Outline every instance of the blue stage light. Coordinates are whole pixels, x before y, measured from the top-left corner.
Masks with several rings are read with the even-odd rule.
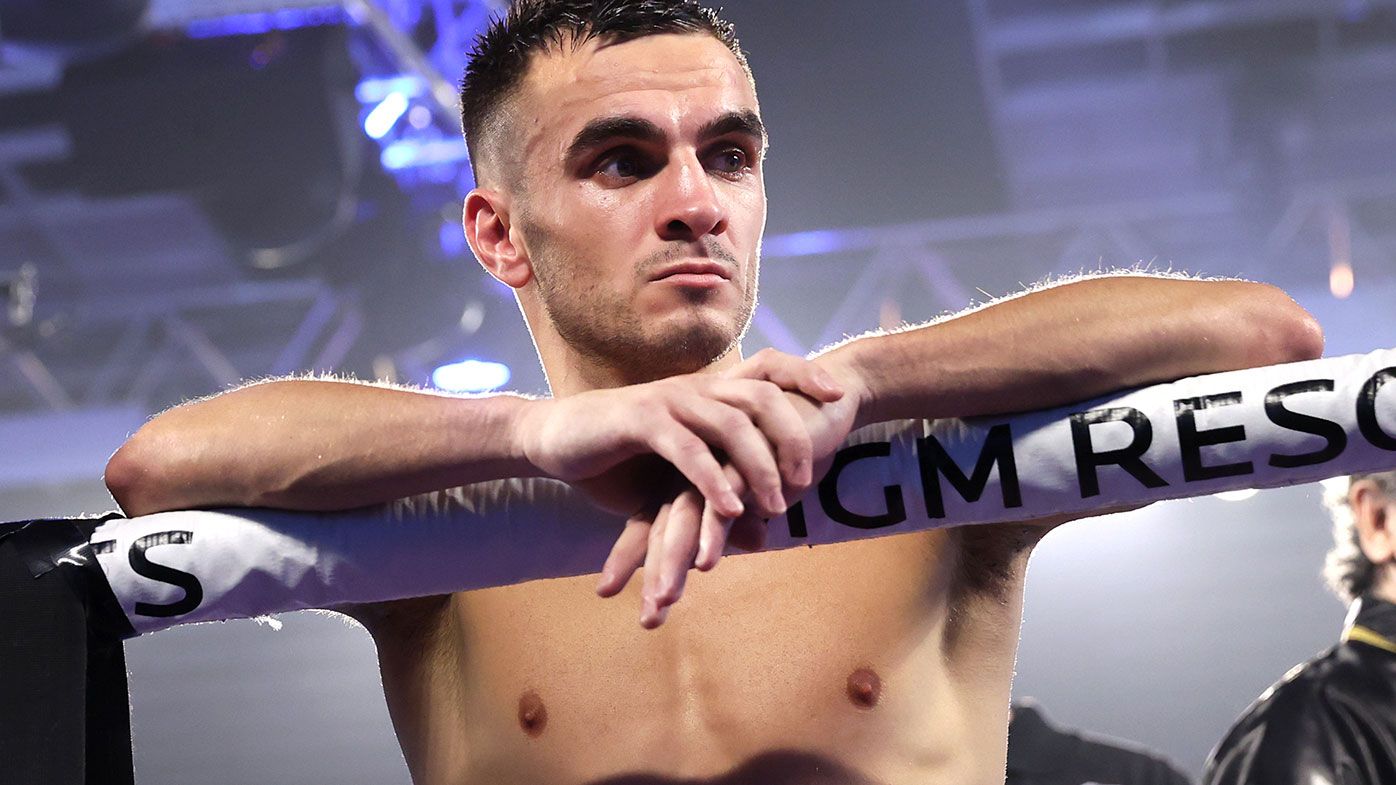
[[[210,38],[237,35],[259,35],[275,30],[286,30],[308,27],[344,24],[345,18],[342,8],[337,4],[322,6],[286,9],[261,13],[240,14],[192,21],[185,26],[185,34],[192,38]]]
[[[840,250],[845,244],[845,238],[841,232],[830,230],[816,230],[768,238],[763,247],[764,253],[773,257],[791,257],[828,254]]]
[[[409,102],[407,97],[401,93],[394,92],[390,94],[368,113],[364,121],[364,129],[369,137],[376,140],[381,139],[388,134],[409,107]]]
[[[408,98],[414,98],[422,96],[425,92],[425,85],[423,80],[416,76],[394,76],[363,79],[356,87],[355,94],[361,104],[375,104],[384,100],[393,93],[398,93]]]
[[[403,140],[392,143],[383,149],[380,158],[382,166],[387,170],[396,171],[413,167],[422,167],[440,164],[451,164],[463,162],[467,157],[467,150],[463,139],[452,138],[426,141]]]
[[[509,366],[500,363],[471,359],[438,367],[432,374],[432,385],[443,391],[463,393],[478,393],[496,390],[506,385],[511,377]]]

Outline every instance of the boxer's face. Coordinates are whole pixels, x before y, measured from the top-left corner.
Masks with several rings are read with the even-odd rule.
[[[623,368],[642,363],[652,377],[697,370],[730,352],[744,332],[754,309],[760,242],[767,212],[761,161],[766,143],[756,95],[746,71],[722,43],[706,35],[655,35],[611,46],[590,42],[575,50],[571,45],[539,55],[511,106],[519,169],[511,219],[533,274],[520,297],[535,298],[534,332],[541,345],[550,332],[578,353]]]

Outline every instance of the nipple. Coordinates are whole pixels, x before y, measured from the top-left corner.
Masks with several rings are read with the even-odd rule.
[[[543,733],[548,719],[547,710],[543,702],[535,691],[527,691],[520,697],[518,707],[518,720],[521,728],[528,736],[537,737]]]
[[[861,709],[873,709],[879,701],[882,686],[880,676],[870,668],[864,667],[856,670],[848,676],[846,689],[848,698],[853,705]]]

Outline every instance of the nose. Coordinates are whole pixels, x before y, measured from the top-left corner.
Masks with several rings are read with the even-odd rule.
[[[661,191],[656,230],[662,239],[689,242],[697,241],[706,236],[721,234],[726,231],[728,220],[727,211],[708,173],[696,157],[689,157],[681,162],[672,162],[661,175]]]

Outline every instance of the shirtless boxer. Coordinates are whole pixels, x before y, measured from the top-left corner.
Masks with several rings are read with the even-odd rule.
[[[742,556],[689,580],[682,608],[664,621],[690,567],[712,568],[732,520],[779,513],[852,428],[897,428],[897,419],[976,415],[1047,407],[1157,380],[1316,357],[1323,341],[1315,322],[1279,290],[1249,283],[1106,276],[1041,290],[929,326],[853,340],[808,362],[765,354],[743,362],[737,348],[753,308],[765,203],[762,162],[766,139],[752,79],[730,27],[696,5],[670,0],[534,0],[520,5],[478,45],[463,91],[464,121],[478,184],[465,203],[466,237],[484,268],[515,290],[556,397],[537,401],[504,395],[462,399],[366,385],[292,380],[257,384],[166,412],[147,425],[111,460],[107,483],[128,514],[223,505],[340,509],[508,477],[549,477],[579,484],[608,507],[634,513],[600,582],[594,575],[355,609],[377,642],[388,708],[417,785],[709,783],[947,785],[1002,783],[1010,692],[1027,555],[1053,521],[942,530],[833,546]],[[671,486],[628,458],[660,455],[675,467]],[[642,580],[625,580],[643,560]]]

